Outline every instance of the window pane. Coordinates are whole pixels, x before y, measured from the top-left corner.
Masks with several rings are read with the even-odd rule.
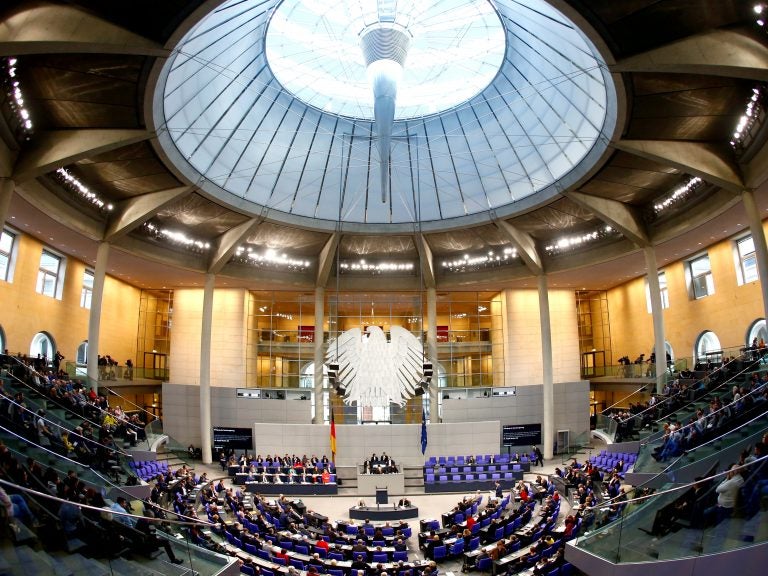
[[[758,273],[755,252],[745,257],[742,262],[743,275],[744,279],[744,283],[752,282],[758,280]]]
[[[93,289],[94,279],[94,275],[92,271],[86,270],[83,277],[83,288]]]
[[[754,242],[752,237],[750,236],[743,239],[738,242],[738,248],[739,254],[742,258],[747,255],[755,252]]]
[[[0,236],[0,252],[7,254],[10,254],[13,242],[14,236],[5,231],[4,230]]]
[[[3,254],[0,254],[0,280],[7,281],[8,268],[9,260],[7,256]]]
[[[57,274],[59,268],[60,258],[51,254],[47,252],[43,251],[41,256],[40,267],[42,269],[52,273],[53,274]]]
[[[710,272],[710,264],[708,256],[705,256],[694,260],[690,263],[692,275],[697,276]]]

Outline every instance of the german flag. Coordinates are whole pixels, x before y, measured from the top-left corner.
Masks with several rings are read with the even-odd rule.
[[[336,449],[336,435],[335,420],[333,411],[331,408],[330,433],[330,445],[332,456],[332,461],[335,465]]]

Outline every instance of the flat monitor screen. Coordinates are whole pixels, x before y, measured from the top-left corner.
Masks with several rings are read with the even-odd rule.
[[[525,424],[521,425],[504,425],[502,429],[502,442],[503,446],[532,446],[541,444],[541,424]]]
[[[253,450],[253,433],[251,428],[235,428],[213,427],[213,446],[215,450]]]

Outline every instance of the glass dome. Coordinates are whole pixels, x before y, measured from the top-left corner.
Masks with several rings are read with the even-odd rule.
[[[187,179],[221,201],[253,213],[292,224],[332,230],[341,223],[347,231],[378,224],[380,230],[403,230],[417,223],[425,230],[446,229],[514,214],[553,197],[588,173],[605,153],[616,124],[616,94],[605,62],[586,33],[544,0],[515,1],[459,0],[401,3],[388,0],[360,0],[301,2],[297,0],[226,0],[198,20],[184,24],[185,33],[167,60],[155,88],[153,111],[158,140],[165,155]],[[383,51],[388,59],[403,63],[394,112],[385,130],[374,121],[374,97],[368,82],[366,64],[371,51]],[[375,27],[386,29],[364,40]]]

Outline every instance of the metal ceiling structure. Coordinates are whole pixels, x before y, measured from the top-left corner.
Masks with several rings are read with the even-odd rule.
[[[768,44],[749,4],[742,1],[638,0],[550,0],[534,13],[532,2],[496,1],[488,4],[503,28],[505,55],[493,79],[432,108],[404,108],[393,124],[390,166],[392,193],[382,205],[372,116],[359,103],[333,113],[322,103],[279,83],[276,60],[264,50],[277,0],[130,2],[12,0],[0,6],[0,57],[15,59],[15,78],[34,127],[29,133],[16,129],[8,100],[2,105],[0,175],[15,181],[8,222],[62,251],[92,263],[99,241],[112,243],[109,272],[140,287],[195,285],[209,270],[217,273],[217,284],[280,289],[306,289],[327,282],[332,258],[419,260],[427,281],[444,290],[487,290],[535,285],[534,275],[547,272],[554,287],[607,288],[644,272],[638,245],[654,244],[661,263],[683,257],[746,226],[738,192],[752,188],[763,211],[767,206],[768,150],[762,130],[750,135],[747,148],[735,150],[729,143],[754,90],[768,79]],[[343,277],[339,286],[351,289],[419,289],[419,278],[411,276]],[[236,255],[247,249],[309,263],[292,269],[253,263]],[[94,206],[56,172],[62,167],[114,209]],[[661,214],[653,207],[695,177],[704,183]],[[595,234],[595,240],[560,252],[546,249],[564,238]],[[491,254],[485,264],[449,270],[440,263]],[[303,66],[312,66],[312,53],[304,46],[279,58],[302,57]],[[512,249],[521,256],[502,262],[497,256]],[[197,45],[203,31],[214,35],[213,42]],[[236,8],[241,20],[225,18]]]

